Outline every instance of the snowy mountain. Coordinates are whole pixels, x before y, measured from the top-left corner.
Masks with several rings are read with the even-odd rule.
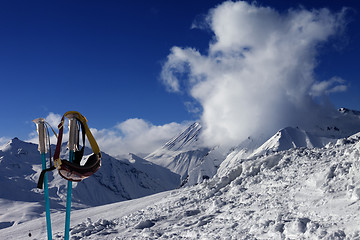
[[[319,137],[323,137],[336,139],[348,137],[360,131],[360,112],[355,110],[351,110],[346,108],[341,108],[336,112],[328,116],[321,121],[324,121],[315,126],[309,127],[305,130],[315,136]]]
[[[130,154],[128,159],[117,160],[104,153],[102,169],[89,179],[74,185],[73,197],[74,209],[89,208],[72,212],[71,233],[72,239],[155,239],[159,238],[208,239],[222,238],[237,239],[360,239],[360,217],[356,213],[360,207],[360,133],[354,134],[360,130],[360,112],[340,108],[339,113],[323,124],[305,130],[297,127],[288,127],[280,130],[268,140],[265,135],[255,138],[250,136],[238,145],[226,151],[220,147],[203,147],[200,143],[201,126],[196,122],[178,136],[170,140],[161,148],[143,158]],[[15,138],[6,145],[0,148],[0,239],[28,239],[28,233],[38,240],[45,237],[44,218],[38,218],[45,213],[42,192],[35,188],[40,169],[40,160],[36,145],[23,142]],[[49,177],[52,215],[54,225],[54,239],[63,239],[65,181],[55,174]],[[136,199],[97,207],[93,206],[125,200]],[[163,191],[177,188],[181,184],[187,187],[165,192]],[[66,155],[65,144],[61,154]]]
[[[340,239],[360,239],[360,216],[358,212],[360,206],[360,132],[348,138],[340,139],[321,148],[304,147],[275,152],[247,159],[236,159],[237,165],[228,171],[227,175],[217,176],[195,186],[168,191],[138,199],[81,210],[73,211],[70,236],[74,239],[238,239],[325,239],[329,240]],[[0,239],[29,239],[29,234],[36,239],[42,239],[46,237],[45,218],[40,218],[0,230]],[[52,214],[54,239],[63,239],[64,213],[56,212]]]
[[[339,112],[345,115],[349,115],[356,116],[360,117],[360,111],[348,109],[346,108],[341,108],[340,107]]]
[[[180,186],[180,176],[171,172],[171,171],[165,168],[155,164],[137,156],[137,155],[131,153],[130,152],[128,161],[130,162],[130,165],[138,170],[143,172],[147,174],[148,176],[157,181],[157,185],[162,186],[164,186],[167,190],[176,188]]]
[[[177,136],[172,139],[165,144],[162,148],[168,150],[176,151],[182,149],[194,149],[199,139],[199,135],[201,131],[201,127],[200,123],[196,122],[192,124],[185,130]]]
[[[145,157],[146,160],[169,169],[173,172],[179,174],[181,177],[182,185],[190,186],[201,182],[212,177],[217,173],[217,169],[224,158],[218,147],[209,148],[200,146],[198,143],[201,130],[201,125],[198,123],[194,123],[190,126],[179,135],[170,140],[162,147]]]
[[[319,148],[323,147],[330,142],[336,141],[335,139],[323,137],[318,137],[304,130],[297,128],[288,127],[278,131],[275,135],[268,140],[253,152],[251,156],[262,155],[271,151],[280,151],[287,150],[293,148],[298,148],[302,147],[315,148],[315,147]]]
[[[320,125],[312,126],[305,130],[298,127],[287,127],[280,130],[267,140],[264,135],[256,138],[250,137],[229,151],[225,159],[221,164],[217,172],[217,176],[223,176],[229,173],[229,171],[238,165],[238,163],[244,159],[252,159],[262,155],[296,148],[321,148],[326,146],[327,144],[336,142],[338,139],[347,137],[360,131],[360,112],[344,108],[340,108],[337,114],[330,117]]]
[[[75,209],[99,205],[137,198],[178,187],[180,183],[179,176],[171,172],[167,169],[146,161],[132,154],[130,160],[118,160],[102,152],[102,167],[92,176],[79,183],[73,183],[72,206]],[[35,144],[24,142],[14,137],[9,143],[0,148],[0,203],[3,205],[8,205],[7,211],[10,209],[16,209],[20,206],[30,206],[31,209],[19,219],[14,219],[6,215],[7,221],[2,220],[4,216],[0,216],[0,228],[37,217],[44,211],[40,203],[44,203],[43,191],[36,188],[38,178],[41,171],[41,162],[40,155]],[[49,184],[50,204],[52,209],[64,210],[66,198],[66,180],[60,177],[56,170],[48,174],[49,178]],[[63,144],[62,154],[62,158],[66,159],[66,144]],[[0,215],[9,214],[0,210]],[[91,151],[87,149],[88,154]]]
[[[216,174],[222,174],[234,166],[233,159],[244,159],[262,155],[269,152],[287,150],[292,148],[309,147],[309,148],[316,147],[320,148],[331,142],[333,142],[340,138],[347,137],[359,131],[360,131],[360,112],[343,108],[335,112],[322,123],[304,130],[297,127],[287,127],[278,131],[278,132],[268,140],[267,136],[262,135],[255,137],[250,136],[239,144],[228,151],[220,146],[205,147],[199,144],[202,128],[199,123],[195,123],[190,126],[179,135],[170,140],[162,147],[145,157],[145,159],[156,164],[164,167],[181,176],[182,186],[191,186],[202,182],[206,179],[212,178]]]

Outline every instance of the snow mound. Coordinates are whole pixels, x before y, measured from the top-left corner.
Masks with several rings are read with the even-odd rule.
[[[143,239],[156,238],[215,239],[220,236],[224,239],[259,239],[356,239],[360,237],[360,215],[355,214],[360,207],[360,143],[358,139],[342,144],[330,144],[325,148],[299,148],[273,153],[256,158],[245,160],[227,176],[215,178],[193,187],[171,191],[166,198],[161,199],[156,203],[126,216],[113,219],[118,223],[110,230],[115,232],[105,231],[109,234],[105,239],[110,239],[119,236],[123,238]],[[104,236],[95,233],[94,238]]]

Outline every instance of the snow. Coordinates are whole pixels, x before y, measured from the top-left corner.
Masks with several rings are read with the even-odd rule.
[[[79,183],[73,183],[72,206],[73,209],[79,209],[101,205],[126,200],[137,198],[179,187],[180,183],[179,176],[167,169],[146,161],[134,155],[130,157],[137,159],[136,163],[131,163],[128,159],[118,160],[104,153],[102,153],[102,165],[99,171],[92,176]],[[0,148],[0,229],[28,221],[39,217],[44,211],[43,207],[44,203],[43,190],[37,189],[37,183],[41,170],[41,162],[40,155],[35,144],[23,142],[15,137],[5,145]],[[48,173],[49,185],[50,204],[53,211],[63,211],[65,208],[67,181],[60,177],[56,170]],[[67,156],[66,142],[60,156],[65,160]],[[85,153],[89,154],[92,150],[86,149]]]
[[[321,125],[311,126],[305,130],[295,127],[287,127],[278,131],[271,138],[261,135],[254,137],[250,136],[235,147],[228,149],[224,146],[206,146],[201,139],[202,127],[199,123],[194,123],[186,129],[180,134],[169,141],[162,147],[145,157],[146,160],[166,168],[180,176],[181,182],[181,186],[192,186],[201,183],[206,179],[210,179],[217,174],[226,174],[238,164],[237,159],[244,159],[251,158],[272,152],[287,150],[287,149],[304,147],[313,148],[321,148],[332,142],[355,133],[360,130],[360,115],[358,111],[343,108],[339,110],[340,114],[336,114],[328,117],[328,120]]]
[[[172,172],[168,169],[160,166],[141,158],[141,157],[137,156],[134,154],[130,153],[128,162],[129,161],[133,167],[139,170],[148,174],[151,178],[156,180],[158,181],[157,185],[166,185],[166,190],[173,189],[179,186],[180,184],[180,176]]]
[[[340,108],[340,112],[349,120],[344,122],[333,121],[330,125],[318,126],[304,130],[296,127],[288,127],[280,130],[270,138],[263,136],[255,138],[250,136],[238,145],[227,150],[219,146],[205,146],[200,144],[201,128],[200,123],[194,123],[159,149],[143,158],[131,153],[126,159],[116,159],[104,153],[100,170],[88,179],[74,185],[70,235],[72,239],[360,239],[360,217],[357,213],[360,208],[360,149],[359,112]],[[43,191],[36,188],[36,183],[41,169],[39,153],[36,145],[15,138],[0,148],[0,239],[46,239]],[[53,239],[63,239],[64,232],[66,181],[53,172],[49,177],[50,202],[53,234]],[[61,154],[63,158],[69,154],[64,143]],[[86,149],[85,154],[90,154],[92,150]]]
[[[70,239],[242,239],[360,239],[360,215],[356,213],[360,210],[360,133],[349,137],[331,141],[322,147],[300,146],[284,150],[268,151],[262,155],[256,155],[246,158],[239,158],[239,155],[230,153],[227,157],[227,161],[233,163],[232,167],[194,186],[190,186],[164,192],[142,198],[79,210],[72,210]],[[6,227],[0,230],[0,239],[29,239],[29,234],[35,239],[46,239],[45,217],[30,219],[10,227],[8,216],[1,215],[1,222]],[[54,239],[63,239],[64,214],[63,210],[53,210],[52,217]],[[22,204],[8,201],[1,208],[3,214],[5,208],[14,209]],[[301,131],[294,134],[287,130],[293,140],[300,135],[306,138],[306,134]],[[29,205],[23,203],[25,213],[30,207],[38,207],[33,203]]]
[[[220,164],[224,159],[221,148],[219,146],[211,147],[203,147],[199,142],[199,137],[202,128],[199,123],[194,123],[187,128],[183,132],[166,143],[163,147],[156,150],[152,153],[145,157],[146,160],[167,168],[181,177],[181,186],[191,186],[200,183],[205,179],[211,178],[215,175]]]
[[[73,211],[71,213],[71,232],[70,236],[74,239],[74,235],[84,234],[84,236],[90,233],[93,235],[99,234],[101,235],[99,226],[103,226],[103,233],[114,221],[109,221],[107,218],[113,219],[125,216],[133,212],[155,203],[165,195],[167,195],[167,192],[157,194],[139,199],[130,200],[122,202]],[[46,233],[45,216],[31,221],[28,221],[20,225],[15,225],[11,227],[3,229],[0,229],[0,239],[29,239],[29,232],[34,239],[46,239]],[[56,211],[51,214],[53,237],[55,239],[63,239],[64,233],[63,235],[65,216],[65,211]]]
[[[330,142],[335,141],[334,139],[325,137],[318,137],[304,130],[297,128],[287,127],[279,131],[271,138],[267,141],[261,146],[252,153],[252,156],[258,155],[262,155],[270,151],[278,151],[287,150],[293,148],[307,147],[312,148],[318,147],[323,147]]]

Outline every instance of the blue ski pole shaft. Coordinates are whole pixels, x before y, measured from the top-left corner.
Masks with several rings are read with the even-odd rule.
[[[77,128],[76,116],[74,116],[70,115],[69,117],[68,115],[69,123],[69,140],[68,144],[69,152],[69,162],[73,162],[75,155],[74,153],[76,149]],[[67,195],[66,208],[65,229],[64,240],[69,240],[70,222],[71,204],[72,186],[72,182],[68,180]]]
[[[49,197],[48,184],[47,173],[45,173],[44,180],[44,186],[45,204],[46,214],[47,232],[48,240],[51,240],[52,238],[51,220],[50,215],[50,210]],[[42,168],[43,170],[46,169],[46,158],[45,153],[41,153],[42,163]]]
[[[39,147],[38,149],[41,155],[42,165],[42,170],[46,169],[46,155],[45,155],[47,151],[45,142],[46,138],[45,124],[45,120],[42,118],[38,118],[33,120],[33,121],[37,126],[37,130],[39,137]],[[46,218],[47,232],[48,240],[52,240],[51,220],[50,215],[50,208],[49,199],[48,184],[47,173],[45,173],[44,178],[44,194],[45,200]]]
[[[68,240],[69,238],[70,222],[71,204],[72,186],[72,182],[70,181],[68,181],[67,192],[66,210],[65,227],[65,238],[63,239]],[[74,152],[71,150],[69,154],[69,161],[72,162],[74,158]]]

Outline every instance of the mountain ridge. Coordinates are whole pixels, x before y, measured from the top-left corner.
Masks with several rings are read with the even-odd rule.
[[[102,152],[102,165],[100,169],[90,177],[78,183],[73,182],[72,209],[78,209],[107,204],[141,197],[176,188],[180,185],[179,176],[166,169],[143,160],[134,165],[126,159],[120,160],[114,158],[107,154]],[[27,216],[22,217],[24,221],[30,219],[38,214],[42,213],[42,208],[40,203],[44,203],[43,190],[37,189],[37,183],[41,170],[41,161],[37,144],[25,142],[17,138],[14,138],[0,148],[0,202],[8,204],[12,202],[17,202],[23,206],[22,202],[34,203]],[[48,173],[48,178],[50,201],[51,209],[64,210],[66,199],[66,189],[67,181],[59,176],[56,170]],[[65,143],[61,152],[61,158],[66,160],[68,151]],[[92,152],[88,148],[85,152]]]
[[[225,174],[221,176],[217,175],[210,179],[199,184],[133,200],[81,210],[73,210],[70,236],[75,239],[154,239],[158,238],[169,239],[183,238],[188,239],[229,238],[252,239],[357,239],[360,235],[360,215],[356,214],[360,206],[360,132],[345,138],[341,138],[321,148],[313,147],[300,147],[277,151],[270,151],[265,154],[246,159],[237,159],[237,163]],[[0,230],[0,238],[28,239],[28,232],[36,239],[45,238],[44,217]],[[54,222],[53,231],[55,239],[63,239],[63,213],[57,212],[51,215]],[[0,214],[0,221],[3,225],[12,224],[10,220],[2,220]]]
[[[151,153],[145,157],[146,160],[169,169],[173,172],[179,174],[181,179],[181,186],[191,186],[199,183],[214,176],[220,163],[224,157],[220,152],[218,147],[209,147],[201,146],[199,142],[202,127],[199,122],[195,122],[178,135],[173,138],[163,146]]]
[[[271,152],[283,151],[293,148],[307,147],[310,148],[315,147],[320,148],[331,142],[335,142],[337,139],[347,137],[360,130],[360,112],[344,108],[341,108],[320,125],[315,125],[307,129],[303,129],[289,126],[281,129],[272,136],[268,137],[262,135],[255,137],[250,136],[242,141],[239,145],[231,148],[227,151],[220,146],[206,146],[201,138],[203,129],[200,122],[195,122],[178,135],[171,139],[166,144],[145,157],[145,159],[164,167],[181,176],[182,184],[188,186],[198,184],[218,174],[222,174],[227,171],[227,168],[232,168],[236,162],[232,163],[235,158],[240,159],[253,158]]]

